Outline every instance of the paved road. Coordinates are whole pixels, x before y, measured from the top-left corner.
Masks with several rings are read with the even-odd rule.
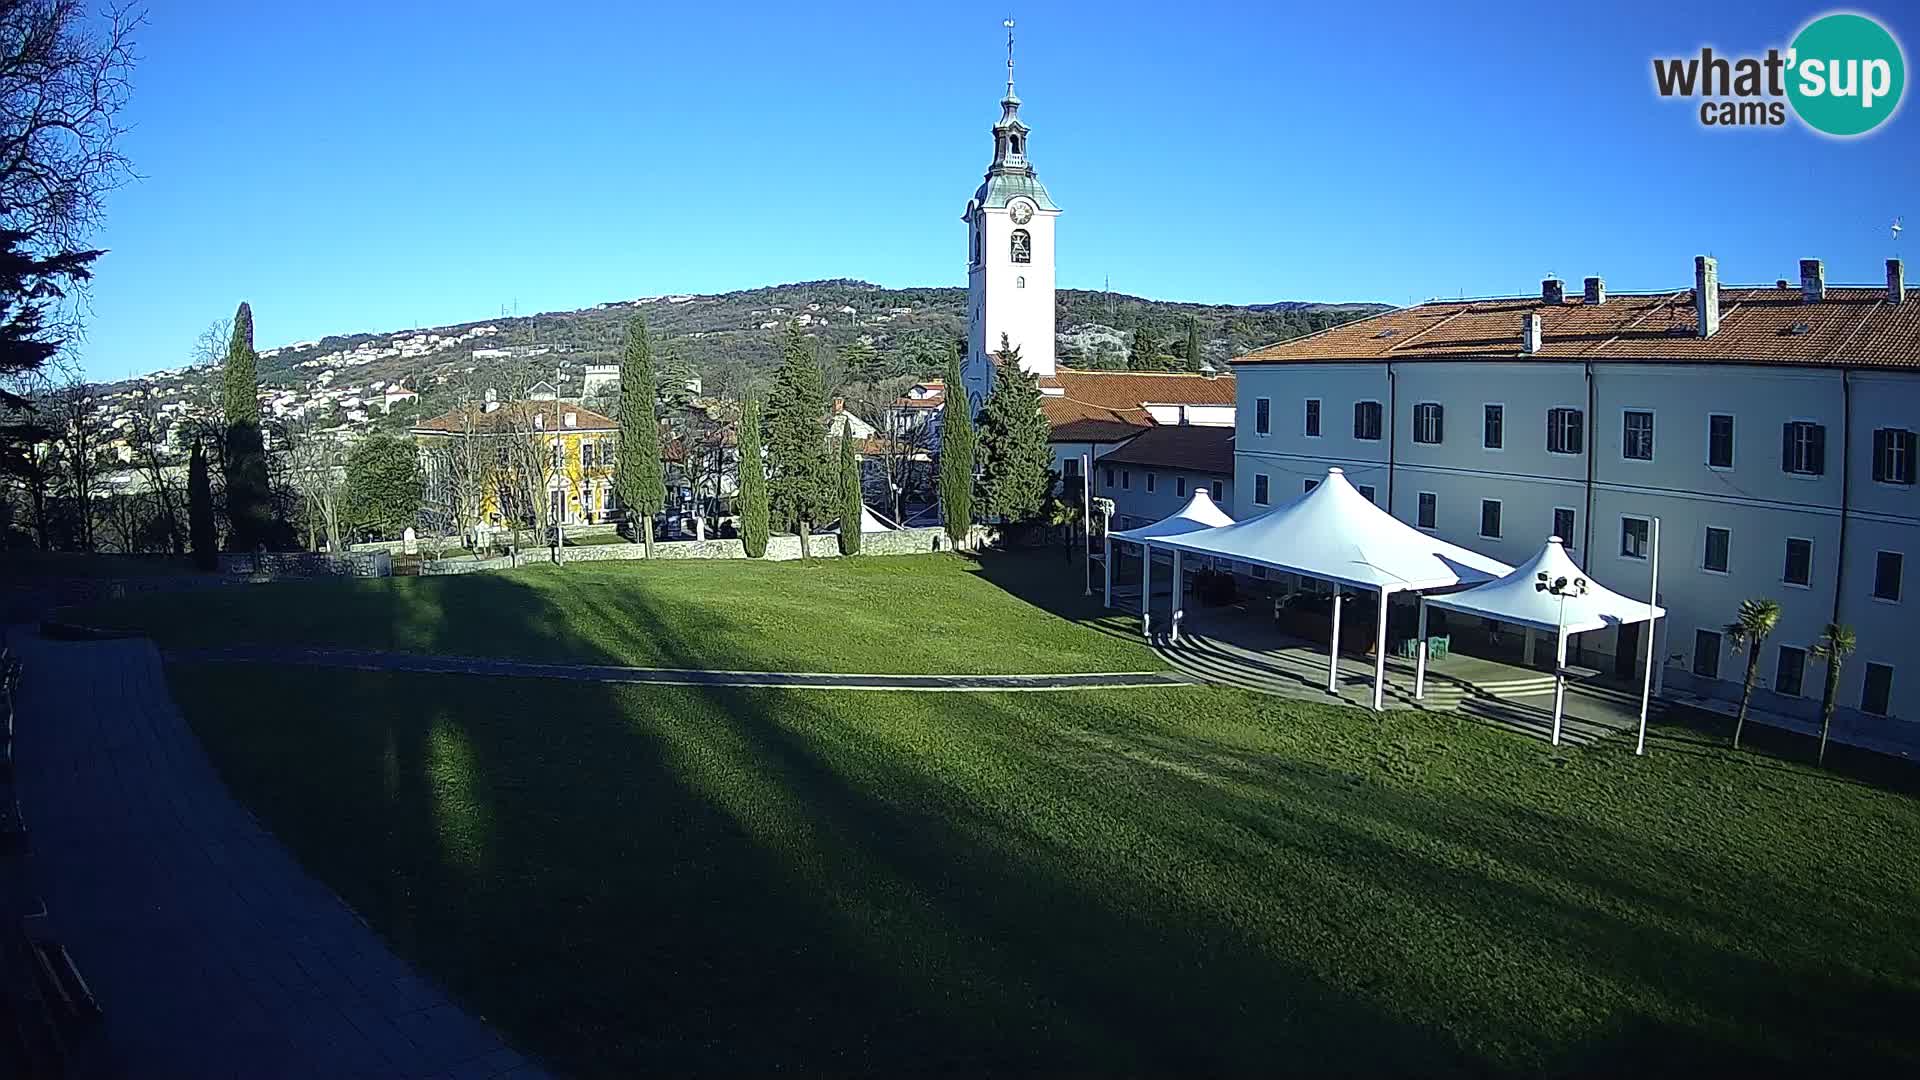
[[[167,660],[186,662],[246,662],[314,666],[360,670],[526,677],[653,685],[748,686],[849,690],[896,690],[948,692],[1056,691],[1189,685],[1195,680],[1174,671],[1013,675],[903,675],[724,671],[596,665],[555,664],[499,659],[441,656],[367,650],[329,649],[266,646],[241,646],[166,651]]]
[[[305,873],[279,843],[233,800],[169,698],[155,647],[148,641],[50,642],[17,630],[9,639],[26,664],[17,724],[17,788],[31,833],[31,871],[54,925],[105,1009],[109,1052],[129,1077],[540,1076],[541,1071],[401,961],[337,897]]]

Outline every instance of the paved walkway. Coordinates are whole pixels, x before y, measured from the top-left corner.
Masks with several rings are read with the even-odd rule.
[[[737,671],[543,663],[502,659],[428,655],[385,651],[262,646],[167,650],[166,660],[184,662],[239,662],[302,665],[370,671],[546,678],[579,681],[660,685],[800,688],[804,689],[963,692],[1051,691],[1155,687],[1193,684],[1193,678],[1170,671],[1008,675],[905,675]]]
[[[169,698],[156,649],[146,639],[67,644],[16,630],[8,637],[25,662],[16,737],[17,788],[31,836],[31,872],[50,914],[51,930],[66,945],[105,1010],[106,1049],[128,1077],[540,1076],[540,1070],[398,959],[343,902],[304,872],[279,843],[233,800]]]

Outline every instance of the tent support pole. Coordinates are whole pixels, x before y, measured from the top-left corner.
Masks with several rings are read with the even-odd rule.
[[[1183,613],[1183,593],[1184,589],[1183,568],[1183,552],[1176,547],[1172,553],[1172,593],[1169,624],[1169,642],[1178,644]]]
[[[1112,608],[1113,570],[1113,548],[1111,535],[1107,534],[1103,536],[1104,599],[1104,607],[1108,609]]]
[[[1327,691],[1331,694],[1338,694],[1338,658],[1343,600],[1338,583],[1334,583]]]
[[[1142,577],[1142,635],[1151,640],[1151,583],[1152,549],[1150,545],[1142,543],[1143,568]]]
[[[1654,641],[1659,620],[1652,613],[1658,593],[1659,553],[1659,520],[1656,516],[1651,523],[1651,559],[1649,597],[1649,619],[1645,634],[1647,642],[1646,659],[1638,721],[1638,731],[1635,754],[1644,756],[1648,714],[1656,653],[1654,649]]]
[[[1423,698],[1428,654],[1428,606],[1423,594],[1418,601],[1418,621],[1416,655],[1416,674],[1414,694],[1416,700]]]
[[[1566,656],[1567,650],[1567,634],[1563,624],[1557,631],[1556,657],[1551,742],[1555,746],[1560,746],[1564,700]]]
[[[1385,648],[1387,637],[1387,620],[1390,591],[1384,587],[1379,590],[1375,640],[1375,665],[1373,685],[1372,707],[1375,712],[1383,711],[1385,668]]]

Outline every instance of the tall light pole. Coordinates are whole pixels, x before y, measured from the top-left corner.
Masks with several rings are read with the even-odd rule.
[[[1085,589],[1083,595],[1090,596],[1094,593],[1091,586],[1091,528],[1092,512],[1090,456],[1083,453],[1080,457],[1083,486],[1083,556]],[[1013,22],[1008,20],[1009,28]]]
[[[1548,593],[1558,598],[1556,660],[1551,745],[1560,745],[1566,674],[1566,647],[1565,602],[1568,596],[1584,596],[1588,591],[1588,581],[1583,577],[1551,577],[1544,570],[1537,575],[1535,590]]]

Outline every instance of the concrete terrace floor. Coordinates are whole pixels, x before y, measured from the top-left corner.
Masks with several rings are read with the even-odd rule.
[[[108,1065],[129,1077],[541,1076],[545,1073],[404,963],[334,894],[309,876],[229,793],[170,699],[156,649],[146,640],[57,643],[16,628],[7,641],[25,662],[16,729],[17,790],[30,831],[32,882],[46,902],[53,934],[66,945],[103,1008]]]

